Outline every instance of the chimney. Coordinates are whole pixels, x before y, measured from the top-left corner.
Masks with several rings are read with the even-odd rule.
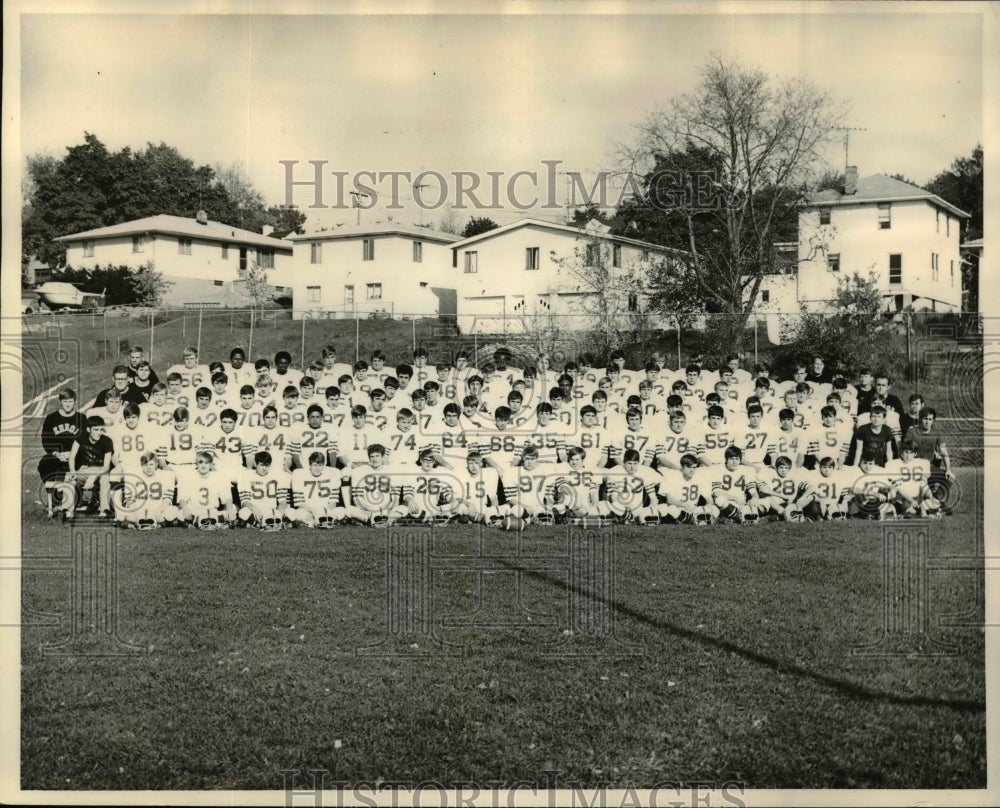
[[[270,236],[274,231],[274,227],[265,223],[262,227],[262,234],[265,236]]]
[[[208,221],[207,214],[204,210],[199,210],[196,214],[196,220],[200,225],[207,226]]]
[[[845,172],[844,195],[851,195],[856,194],[857,190],[858,174],[857,166],[847,166]]]

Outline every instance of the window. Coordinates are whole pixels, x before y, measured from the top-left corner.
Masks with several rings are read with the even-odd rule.
[[[621,268],[621,245],[615,244],[612,247],[612,261],[613,267],[617,268]]]
[[[898,285],[902,283],[902,258],[901,254],[890,254],[889,259],[889,283],[892,285]]]
[[[628,296],[628,310],[631,312],[636,312],[639,310],[638,299],[638,295],[634,293],[630,293]]]
[[[953,288],[954,284],[954,260],[950,260],[950,284]]]
[[[650,253],[649,249],[645,248],[641,252],[641,261],[645,262],[649,261],[650,257]]]
[[[192,255],[192,239],[180,238],[178,240],[179,254],[184,255]]]
[[[367,286],[367,300],[382,300],[382,283],[369,283]]]
[[[827,270],[831,272],[840,272],[840,258],[839,254],[829,254],[827,257]]]
[[[831,225],[831,209],[828,207],[824,207],[820,208],[819,215],[819,221],[820,225]]]
[[[466,251],[464,254],[464,273],[478,273],[478,255],[477,251]]]
[[[318,286],[307,286],[306,289],[307,294],[306,295],[307,302],[320,302],[321,298],[321,287],[317,285]]]
[[[259,249],[257,251],[258,263],[259,267],[266,269],[274,269],[274,254],[273,250]]]
[[[144,245],[145,241],[143,236],[132,236],[132,253],[142,253],[144,250]]]
[[[344,290],[344,307],[353,306],[355,302],[355,296],[354,285],[345,285]]]
[[[936,232],[940,233],[940,212],[939,210],[935,210],[936,228]]]
[[[222,260],[228,260],[229,256],[229,244],[223,244],[221,248],[221,256]]]
[[[938,258],[938,254],[931,252],[931,271],[932,281],[936,281],[939,279]]]
[[[761,302],[766,304],[770,302],[770,290],[761,290]]]
[[[946,215],[946,237],[950,237],[950,217]]]
[[[214,286],[223,286],[223,281],[221,280],[217,280],[213,281]]]
[[[540,252],[538,247],[530,247],[526,249],[526,255],[525,270],[539,270],[539,254]]]
[[[310,245],[311,249],[311,264],[322,264],[322,243],[313,243]]]
[[[418,263],[422,263],[422,248],[423,244],[419,241],[413,241],[413,262]]]
[[[363,261],[370,261],[374,260],[374,239],[370,238],[365,238],[363,241]]]
[[[879,229],[891,229],[891,203],[878,203],[878,223]]]
[[[83,257],[94,257],[94,247],[95,243],[93,240],[83,241]]]
[[[247,247],[239,247],[239,270],[241,274],[246,272],[247,268]]]
[[[598,266],[600,262],[600,245],[596,244],[588,244],[586,248],[586,266]]]

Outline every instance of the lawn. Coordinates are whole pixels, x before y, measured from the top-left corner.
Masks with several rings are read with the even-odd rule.
[[[929,524],[929,562],[905,569],[911,583],[926,569],[926,593],[883,585],[883,524],[864,522],[792,525],[597,529],[535,528],[519,536],[465,526],[397,531],[362,529],[200,532],[175,529],[117,533],[118,634],[140,650],[133,656],[87,656],[98,647],[89,636],[70,637],[70,573],[50,560],[72,552],[69,530],[43,520],[25,496],[23,608],[22,690],[21,775],[24,789],[280,789],[284,770],[326,769],[328,783],[369,781],[503,784],[557,781],[558,787],[734,780],[753,788],[985,788],[985,694],[980,497],[966,497],[955,516]],[[79,656],[54,656],[43,649],[69,637]],[[977,471],[961,469],[963,491],[981,491]],[[925,614],[931,639],[913,634]],[[872,656],[855,652],[883,640]]]

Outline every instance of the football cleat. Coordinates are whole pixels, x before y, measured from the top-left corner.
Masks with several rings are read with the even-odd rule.
[[[320,529],[329,529],[333,528],[335,523],[333,518],[329,516],[322,516],[317,519],[316,527]]]
[[[785,514],[786,521],[793,522],[804,522],[804,517],[803,512],[799,509],[789,508]]]
[[[443,513],[439,513],[434,515],[432,520],[433,524],[438,525],[445,525],[450,524],[452,518],[450,514]]]
[[[157,523],[152,519],[139,519],[135,525],[135,527],[139,530],[147,531],[156,529]]]
[[[372,516],[371,525],[375,527],[382,527],[387,526],[389,521],[387,516],[383,514],[377,514]]]
[[[644,526],[648,526],[657,525],[660,523],[660,517],[657,515],[648,515],[644,517],[643,522]]]
[[[759,514],[756,508],[752,506],[748,506],[743,509],[742,514],[744,524],[757,524],[759,521]]]
[[[281,519],[275,518],[265,518],[263,522],[261,529],[266,532],[279,531],[283,529],[283,525]]]
[[[540,525],[550,525],[554,524],[554,517],[551,513],[544,512],[536,514],[535,518],[535,522]]]
[[[878,508],[877,521],[891,521],[898,518],[895,508],[890,503],[884,503]]]
[[[712,519],[710,515],[702,512],[695,515],[694,524],[700,526],[706,526],[712,524]]]
[[[197,527],[202,530],[214,530],[219,529],[220,525],[216,519],[210,517],[206,517],[199,520]]]

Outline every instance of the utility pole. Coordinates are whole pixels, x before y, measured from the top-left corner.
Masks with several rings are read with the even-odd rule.
[[[359,227],[360,224],[361,212],[360,197],[370,198],[370,195],[364,192],[358,191],[351,191],[350,194],[352,197],[352,206],[357,209],[357,220],[356,222]]]
[[[415,200],[417,203],[420,210],[419,218],[421,228],[423,225],[423,209],[422,200],[420,197],[419,190],[430,186],[424,182],[419,184],[413,184],[412,187],[416,195]]]

